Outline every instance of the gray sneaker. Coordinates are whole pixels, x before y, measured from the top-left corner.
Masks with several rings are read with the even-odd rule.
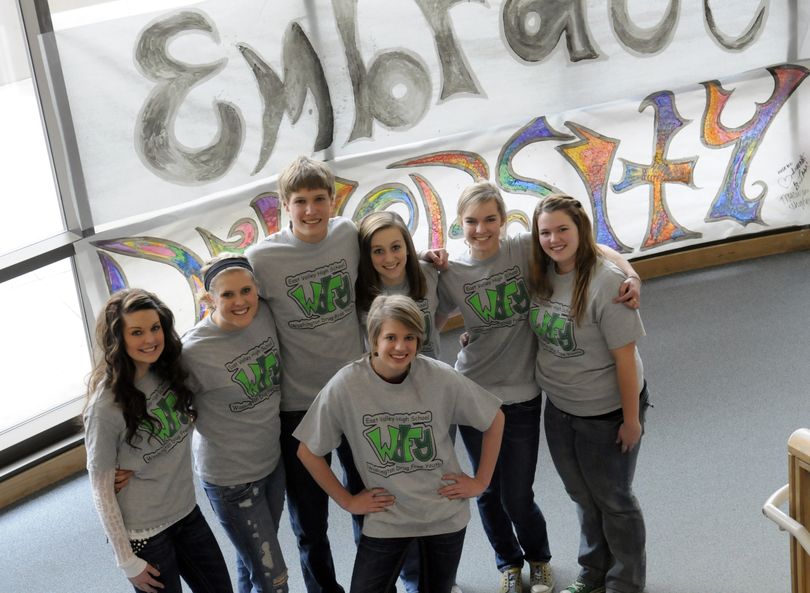
[[[578,579],[578,580],[561,591],[560,593],[605,593],[606,589],[604,585],[593,585],[584,583]]]
[[[552,593],[555,581],[550,564],[546,562],[539,562],[529,561],[530,573],[530,589],[531,593]]]
[[[501,584],[500,593],[523,593],[521,567],[510,567],[501,572]]]

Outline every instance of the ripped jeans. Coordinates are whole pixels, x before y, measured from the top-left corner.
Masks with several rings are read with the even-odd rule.
[[[275,470],[266,477],[254,482],[232,486],[220,486],[203,481],[202,485],[217,517],[237,551],[237,580],[239,593],[288,593],[287,568],[281,552],[277,536],[280,517],[283,510],[285,481],[283,464],[279,463]]]

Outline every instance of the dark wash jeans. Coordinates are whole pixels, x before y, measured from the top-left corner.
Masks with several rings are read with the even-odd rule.
[[[449,593],[456,580],[456,574],[462,551],[466,528],[456,532],[431,536],[396,538],[376,538],[362,535],[358,547],[352,577],[350,593],[379,593],[392,590],[409,549],[415,541],[419,551],[419,560],[421,568],[419,575],[419,593]]]
[[[157,589],[163,593],[182,593],[181,576],[193,593],[233,593],[232,583],[222,554],[214,535],[199,508],[195,506],[191,513],[162,532],[150,539],[137,555],[159,570],[161,574],[156,578],[164,585],[164,589]]]
[[[237,552],[237,581],[239,593],[288,593],[287,569],[278,540],[277,534],[284,501],[285,480],[283,462],[279,464],[270,474],[257,481],[231,486],[220,486],[202,481],[203,488],[216,515]]]
[[[641,441],[629,453],[622,453],[616,438],[623,420],[621,412],[593,418],[573,416],[560,411],[549,401],[546,407],[544,426],[551,457],[569,495],[576,504],[581,526],[581,535],[579,552],[580,580],[591,585],[605,585],[609,593],[639,593],[644,590],[646,566],[645,549],[645,525],[641,510],[632,489],[632,484]],[[647,409],[649,406],[646,382],[640,394],[640,418],[643,428]]]
[[[540,435],[540,422],[542,407],[542,395],[538,396],[529,401],[501,406],[505,421],[500,453],[490,485],[477,499],[478,507],[484,529],[495,552],[497,568],[501,571],[511,567],[522,567],[524,560],[548,562],[551,558],[545,518],[536,502],[533,490]],[[475,472],[477,471],[481,453],[482,433],[468,426],[458,426]]]
[[[328,518],[328,496],[315,481],[297,457],[299,442],[292,434],[307,412],[280,412],[281,430],[281,450],[286,476],[287,498],[292,530],[297,539],[304,582],[308,593],[344,593],[344,589],[337,583],[331,549],[327,534]],[[344,438],[336,451],[344,471],[344,485],[350,493],[355,494],[361,491],[364,487],[357,471],[347,442]],[[354,517],[355,542],[360,537],[360,518]],[[331,464],[331,453],[324,458]]]

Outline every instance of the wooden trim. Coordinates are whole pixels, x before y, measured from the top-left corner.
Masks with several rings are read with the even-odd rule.
[[[803,229],[725,242],[669,254],[664,254],[643,259],[632,261],[632,265],[643,279],[648,279],[693,270],[701,269],[766,256],[810,249],[810,228]]]
[[[86,463],[86,451],[84,445],[72,448],[7,479],[0,482],[0,510],[57,482],[84,470]]]

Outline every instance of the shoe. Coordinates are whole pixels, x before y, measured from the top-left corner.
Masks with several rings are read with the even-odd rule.
[[[530,589],[531,593],[552,593],[555,581],[551,567],[548,562],[539,562],[529,561],[530,573]]]
[[[451,593],[463,593],[460,587],[456,584],[455,583],[451,589]]]
[[[604,585],[593,585],[587,584],[579,580],[578,580],[573,583],[561,591],[559,593],[605,593],[606,589]]]
[[[523,593],[521,567],[510,567],[501,572],[501,584],[500,593]]]

